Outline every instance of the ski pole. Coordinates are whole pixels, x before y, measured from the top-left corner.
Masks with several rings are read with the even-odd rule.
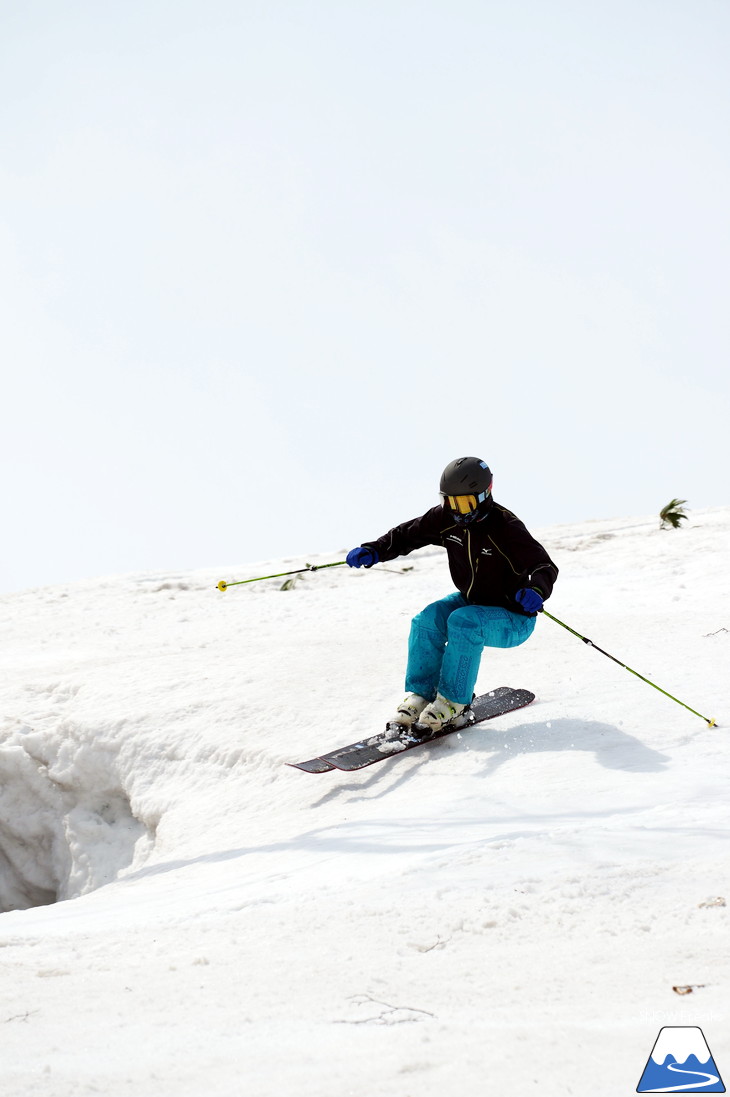
[[[240,585],[275,578],[284,577],[309,571],[315,572],[321,569],[345,565],[346,561],[338,561],[340,562],[318,565],[312,565],[308,564],[302,568],[272,575],[263,576],[240,581],[226,581],[222,580],[217,583],[217,590],[224,591],[234,585]]]
[[[614,656],[602,649],[592,641],[552,615],[543,608],[542,612],[553,621],[581,640],[609,658],[640,679],[702,719],[711,727],[717,726],[715,720],[704,716],[645,677],[622,662]]]

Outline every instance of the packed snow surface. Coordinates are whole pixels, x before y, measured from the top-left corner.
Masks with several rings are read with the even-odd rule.
[[[452,590],[443,551],[431,548],[368,571],[333,568],[306,574],[284,591],[279,579],[217,591],[216,583],[342,559],[343,553],[186,574],[138,574],[5,596],[0,751],[0,1036],[4,1095],[45,1097],[88,1094],[235,1097],[440,1097],[633,1093],[661,1026],[701,1026],[720,1070],[730,1075],[729,799],[730,508],[692,513],[681,530],[661,530],[655,518],[628,518],[535,530],[561,569],[549,612],[702,714],[696,716],[543,616],[524,647],[484,653],[478,691],[501,685],[529,688],[538,696],[530,707],[355,773],[308,774],[285,766],[379,731],[401,698],[409,621],[422,606]]]

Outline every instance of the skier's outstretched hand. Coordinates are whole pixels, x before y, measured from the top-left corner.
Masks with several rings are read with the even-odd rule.
[[[531,588],[521,588],[515,595],[515,599],[527,613],[533,615],[543,610],[543,598],[537,591]]]
[[[363,546],[358,546],[350,551],[346,558],[346,563],[351,567],[358,568],[363,567],[367,568],[371,567],[378,562],[379,558],[377,551]]]

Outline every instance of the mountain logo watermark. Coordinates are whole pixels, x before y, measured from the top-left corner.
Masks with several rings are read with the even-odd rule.
[[[650,1055],[636,1091],[638,1093],[726,1093],[725,1087],[701,1028],[692,1026],[667,1027],[661,1029]]]

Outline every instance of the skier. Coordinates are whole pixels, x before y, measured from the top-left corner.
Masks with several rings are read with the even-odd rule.
[[[492,473],[485,462],[475,457],[460,457],[446,466],[439,483],[442,502],[421,516],[397,526],[381,537],[352,549],[345,558],[348,566],[368,568],[431,544],[446,547],[451,576],[457,591],[425,607],[411,622],[405,687],[407,692],[392,722],[429,736],[456,721],[471,702],[484,647],[509,648],[525,643],[534,630],[537,615],[552,590],[559,571],[546,552],[515,515],[492,500]]]

